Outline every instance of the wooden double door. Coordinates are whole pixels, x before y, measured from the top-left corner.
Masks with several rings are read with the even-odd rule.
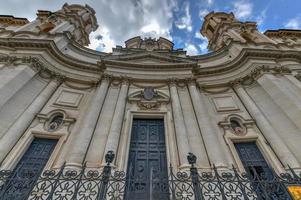
[[[164,119],[134,119],[133,121],[132,128],[129,157],[127,175],[126,199],[137,200],[160,199],[160,200],[169,199],[167,177],[168,179],[168,172],[166,154],[166,147],[164,129]]]

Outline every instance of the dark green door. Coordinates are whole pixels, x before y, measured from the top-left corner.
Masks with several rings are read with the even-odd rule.
[[[2,200],[23,200],[27,199],[37,180],[49,158],[58,140],[45,139],[39,138],[35,138],[13,171],[11,176],[5,184],[1,194],[0,195]]]
[[[165,140],[164,127],[164,123],[163,119],[134,119],[132,127],[131,139],[129,157],[127,175],[127,180],[126,199],[137,200],[159,199],[161,200],[168,199],[168,188],[167,179],[168,175],[167,168]]]

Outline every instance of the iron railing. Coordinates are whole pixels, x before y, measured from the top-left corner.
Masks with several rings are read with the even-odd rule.
[[[297,174],[291,169],[286,173],[278,175],[276,173],[266,174],[260,174],[256,173],[256,169],[250,174],[245,173],[241,174],[234,168],[226,172],[219,172],[214,166],[212,172],[207,172],[199,173],[194,165],[196,160],[191,153],[188,157],[189,163],[191,164],[190,171],[175,173],[173,168],[170,165],[169,176],[162,176],[159,172],[153,171],[150,180],[149,199],[154,200],[235,200],[247,200],[251,199],[268,200],[289,200],[293,198],[286,188],[291,185],[301,185],[301,176]],[[18,200],[22,199],[43,200],[57,199],[58,200],[81,199],[86,200],[116,200],[129,199],[129,194],[135,190],[146,189],[140,184],[139,178],[127,176],[125,172],[112,170],[110,164],[114,158],[114,154],[107,154],[106,158],[107,164],[101,172],[97,170],[88,170],[85,166],[79,171],[66,169],[64,165],[60,170],[49,170],[45,171],[39,176],[38,180],[28,185],[22,185],[23,182],[30,183],[28,180],[24,181],[23,179],[31,179],[34,175],[30,173],[20,176],[11,176],[12,171],[0,171],[0,181],[2,184],[0,188],[0,199],[11,199]]]

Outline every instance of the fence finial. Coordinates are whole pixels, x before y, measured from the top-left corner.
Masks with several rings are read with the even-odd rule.
[[[195,165],[193,164],[196,164],[197,157],[192,153],[190,151],[187,156],[188,163],[193,166]]]
[[[108,166],[112,163],[115,157],[115,155],[113,151],[108,151],[105,156],[105,162],[106,162]]]

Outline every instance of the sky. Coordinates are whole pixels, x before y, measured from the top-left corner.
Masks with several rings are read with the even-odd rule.
[[[130,38],[137,36],[157,38],[161,36],[171,40],[174,44],[174,49],[183,48],[189,55],[208,54],[207,46],[208,42],[199,32],[205,15],[212,11],[233,12],[237,19],[241,21],[256,21],[258,24],[258,29],[262,32],[273,29],[301,29],[301,0],[0,0],[0,14],[7,15],[13,15],[16,17],[24,17],[31,21],[37,18],[35,14],[37,10],[46,10],[55,11],[60,9],[65,2],[69,4],[75,3],[80,4],[87,4],[95,9],[99,27],[95,32],[90,34],[90,39],[91,43],[88,48],[106,52],[111,52],[113,47],[117,45],[124,46],[124,41]]]

